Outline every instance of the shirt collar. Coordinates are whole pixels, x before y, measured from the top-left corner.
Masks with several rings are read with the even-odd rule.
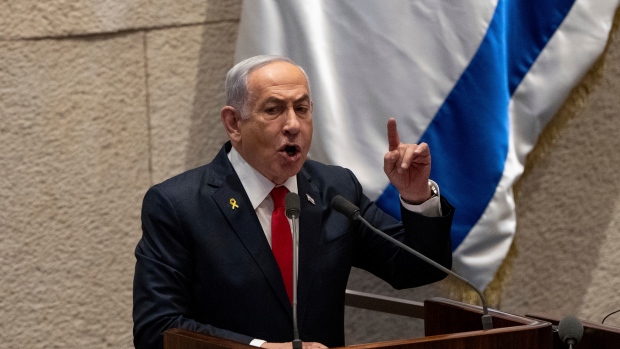
[[[275,186],[271,181],[257,171],[245,161],[233,146],[228,154],[228,157],[242,184],[251,202],[254,210],[258,207],[270,193]],[[288,192],[298,193],[297,180],[296,175],[288,178],[283,185],[290,191]]]

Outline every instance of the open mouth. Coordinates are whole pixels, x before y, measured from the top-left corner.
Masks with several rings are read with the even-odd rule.
[[[302,151],[298,145],[286,145],[279,151],[284,152],[288,155],[288,156],[293,157]]]

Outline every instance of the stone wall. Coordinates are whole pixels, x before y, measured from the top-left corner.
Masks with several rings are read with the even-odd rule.
[[[240,1],[87,1],[27,1],[0,2],[0,196],[0,344],[1,348],[133,348],[131,309],[135,244],[141,236],[140,219],[141,200],[149,186],[183,170],[206,162],[226,139],[219,118],[225,72],[232,66],[235,40],[240,11]]]
[[[139,217],[142,197],[150,185],[210,160],[226,138],[219,120],[225,72],[232,66],[241,0],[113,1],[65,0],[45,1],[23,0],[0,2],[0,206],[0,319],[1,348],[132,348],[131,294],[134,262],[133,250],[141,234]],[[534,310],[553,310],[599,321],[604,314],[620,307],[620,268],[620,151],[620,43],[617,26],[605,59],[566,103],[564,109],[550,124],[528,162],[528,170],[517,189],[518,232],[511,256],[491,292],[496,307],[519,314]],[[355,343],[420,335],[420,322],[347,308],[347,342]],[[394,291],[361,271],[353,271],[351,288],[415,299],[437,294],[463,298],[453,280],[412,291]],[[607,321],[620,326],[620,315]]]

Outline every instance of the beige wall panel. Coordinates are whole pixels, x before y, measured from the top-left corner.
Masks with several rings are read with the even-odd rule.
[[[226,72],[232,66],[236,33],[238,23],[225,23],[152,31],[147,36],[149,103],[152,137],[152,164],[153,182],[157,183],[183,171],[209,162],[227,138],[219,117],[219,113],[225,101],[224,82]]]
[[[618,226],[620,199],[620,74],[620,42],[617,29],[615,39],[610,46],[602,79],[595,84],[582,109],[560,129],[558,137],[547,150],[545,155],[523,179],[521,195],[517,201],[517,230],[516,241],[519,255],[515,260],[511,279],[507,284],[502,300],[503,309],[519,314],[529,311],[554,311],[562,315],[572,313],[594,321],[600,321],[604,314],[620,307],[620,275],[618,266],[620,262],[620,231]],[[611,323],[620,324],[617,316]]]
[[[140,234],[139,215],[142,197],[149,184],[148,169],[148,139],[146,114],[143,33],[87,39],[0,42],[0,150],[0,294],[0,343],[2,348],[128,348],[132,346],[131,298],[134,263],[133,250]]]
[[[620,297],[617,292],[620,288],[620,269],[619,265],[620,259],[619,255],[620,247],[620,200],[616,200],[616,205],[614,209],[612,219],[605,232],[605,237],[599,252],[597,268],[592,273],[592,280],[588,288],[578,315],[582,316],[596,322],[600,322],[609,313],[614,310],[620,309]],[[604,323],[620,327],[620,313],[609,317]]]
[[[594,196],[600,195],[602,200],[599,204],[603,218],[595,227],[599,233],[592,238],[600,237],[598,253],[590,257],[596,260],[596,268],[591,271],[590,281],[578,313],[581,317],[598,322],[602,320],[604,316],[614,310],[620,309],[620,234],[620,76],[620,27],[615,33],[614,41],[606,59],[607,65],[604,71],[604,77],[594,93],[589,100],[586,108],[583,112],[583,118],[591,119],[592,129],[590,136],[596,140],[595,147],[591,155],[596,164],[592,166],[593,189]],[[620,313],[608,318],[605,323],[620,327]],[[590,218],[596,221],[597,215]]]
[[[5,39],[64,36],[123,31],[133,29],[175,26],[226,20],[239,20],[241,0],[131,0],[113,0],[109,1],[95,0],[57,0],[51,1],[29,0],[11,0],[0,2],[0,38]]]

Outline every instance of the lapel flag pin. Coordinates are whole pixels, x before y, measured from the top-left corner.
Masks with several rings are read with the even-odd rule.
[[[307,199],[312,205],[315,205],[315,202],[313,198],[308,194],[307,195],[306,193]]]
[[[235,199],[233,198],[231,198],[229,202],[232,208],[233,211],[235,208],[239,208],[239,206],[237,204]]]

